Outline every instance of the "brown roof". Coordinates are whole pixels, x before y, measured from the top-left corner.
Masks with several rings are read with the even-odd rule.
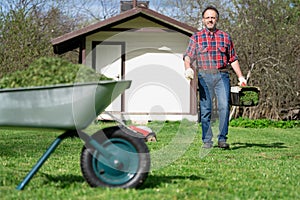
[[[161,14],[150,9],[142,7],[136,7],[130,10],[129,10],[111,18],[96,23],[75,31],[66,34],[59,37],[55,38],[51,41],[54,48],[54,52],[60,54],[69,51],[78,47],[81,43],[83,38],[91,34],[98,32],[102,30],[124,22],[131,19],[141,16],[146,18],[152,21],[154,21],[164,26],[169,29],[177,31],[187,35],[191,35],[198,30],[197,29],[188,25]]]

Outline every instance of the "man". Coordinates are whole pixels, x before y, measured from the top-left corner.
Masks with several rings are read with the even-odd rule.
[[[211,120],[213,104],[213,99],[216,95],[219,118],[219,124],[218,147],[226,149],[230,148],[228,143],[226,143],[227,139],[229,119],[230,105],[230,80],[228,70],[230,64],[239,79],[239,84],[245,86],[247,83],[241,71],[236,53],[231,38],[229,34],[216,28],[219,17],[219,11],[214,7],[209,5],[202,13],[202,20],[204,28],[198,32],[194,33],[191,37],[184,57],[185,75],[187,79],[193,79],[195,73],[191,67],[194,61],[195,62],[198,70],[198,80],[200,100],[200,108],[202,128],[202,134],[203,148],[213,148],[213,140],[212,142],[213,135],[211,127]]]

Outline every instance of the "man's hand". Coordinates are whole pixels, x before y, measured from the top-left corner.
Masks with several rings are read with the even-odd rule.
[[[247,80],[242,76],[238,78],[239,81],[238,85],[241,86],[247,86]]]
[[[188,80],[192,80],[194,77],[194,72],[192,68],[187,68],[185,71],[185,78]]]

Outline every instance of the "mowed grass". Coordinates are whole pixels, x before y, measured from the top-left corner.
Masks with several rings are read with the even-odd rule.
[[[264,128],[260,129],[248,128],[235,128],[231,127],[228,141],[231,145],[231,150],[224,150],[217,148],[205,151],[201,148],[201,132],[197,124],[190,123],[173,122],[165,123],[153,122],[148,125],[157,133],[158,142],[148,143],[152,158],[152,169],[145,183],[138,189],[125,189],[91,188],[84,180],[81,173],[79,160],[83,142],[77,138],[64,140],[29,183],[22,192],[15,189],[39,158],[53,141],[62,132],[53,130],[27,129],[16,129],[0,128],[0,193],[1,199],[124,199],[157,199],[161,200],[188,199],[286,199],[300,199],[300,128],[288,129]],[[87,131],[93,132],[103,127],[111,124],[92,124]]]

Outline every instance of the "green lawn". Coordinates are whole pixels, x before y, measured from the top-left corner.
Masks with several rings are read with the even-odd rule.
[[[288,129],[265,128],[259,129],[230,127],[229,143],[231,144],[231,150],[222,150],[217,148],[207,151],[201,150],[201,138],[198,125],[187,123],[172,122],[166,123],[153,122],[148,125],[156,132],[158,139],[157,143],[147,143],[151,152],[152,160],[152,169],[145,183],[138,189],[124,189],[90,188],[81,175],[79,159],[83,142],[78,139],[68,139],[63,142],[47,161],[33,178],[23,191],[17,191],[16,187],[52,142],[61,132],[50,130],[22,129],[0,129],[0,193],[1,199],[114,199],[157,199],[161,200],[180,199],[265,199],[300,199],[300,128]],[[107,123],[89,126],[88,132],[99,129]]]

